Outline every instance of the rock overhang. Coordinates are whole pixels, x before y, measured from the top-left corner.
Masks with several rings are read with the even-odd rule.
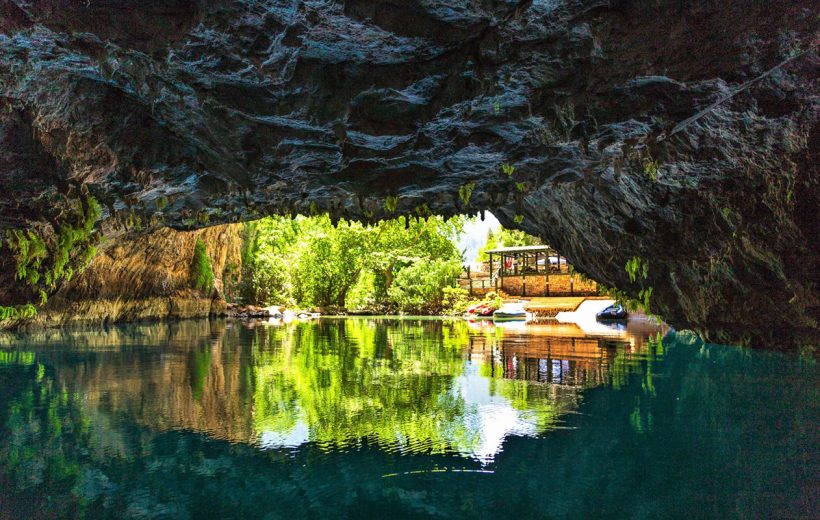
[[[0,203],[2,228],[59,228],[62,208],[86,192],[103,205],[102,233],[114,240],[123,233],[142,234],[162,226],[184,229],[254,219],[269,213],[329,212],[334,218],[375,219],[397,215],[452,214],[491,209],[503,223],[546,238],[588,275],[634,294],[641,288],[630,282],[623,265],[634,256],[648,261],[655,308],[676,326],[691,327],[726,342],[745,338],[758,345],[780,336],[787,346],[817,339],[817,205],[817,31],[807,2],[763,6],[742,0],[690,4],[569,0],[543,1],[444,0],[175,2],[166,10],[161,2],[73,2],[65,12],[6,0],[0,16],[0,90],[3,96],[0,135],[7,151],[0,173],[6,192]],[[665,140],[660,135],[788,58],[796,58]],[[759,308],[775,318],[770,326],[760,325],[751,315]],[[24,292],[5,290],[10,298],[25,298]]]

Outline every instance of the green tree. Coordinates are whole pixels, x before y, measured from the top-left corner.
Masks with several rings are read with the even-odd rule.
[[[441,289],[453,286],[460,271],[460,256],[455,244],[463,228],[463,219],[423,218],[401,218],[383,221],[371,226],[342,220],[335,227],[327,215],[310,217],[270,217],[246,226],[245,243],[243,250],[243,288],[241,292],[246,303],[291,303],[303,306],[380,306],[395,310],[410,308],[408,301],[418,301],[421,293],[433,297],[430,308],[441,308]],[[395,280],[402,270],[437,260],[450,262],[445,276],[427,276],[417,281],[436,285],[415,289],[402,288],[391,292]]]
[[[444,289],[453,286],[462,269],[460,262],[456,260],[437,259],[430,261],[417,261],[399,271],[395,278],[395,284],[387,291],[390,297],[402,312],[425,314],[436,314],[443,311],[443,303],[445,295]]]
[[[319,217],[303,222],[303,236],[291,253],[295,275],[293,279],[293,293],[296,300],[302,304],[324,306],[333,305],[344,306],[347,293],[357,281],[365,265],[368,248],[368,239],[373,231],[358,223],[342,222],[334,228],[327,217]]]
[[[478,257],[479,261],[486,261],[490,258],[486,253],[486,251],[502,247],[515,247],[537,245],[543,245],[542,240],[538,237],[530,235],[520,230],[511,230],[501,227],[497,231],[489,230],[486,243],[481,249]]]

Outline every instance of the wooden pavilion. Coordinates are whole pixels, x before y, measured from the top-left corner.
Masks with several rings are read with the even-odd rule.
[[[597,294],[597,286],[594,282],[587,280],[574,273],[568,261],[551,247],[544,245],[535,246],[504,247],[485,251],[489,257],[489,271],[491,284],[496,291],[501,291],[513,296],[534,296]]]

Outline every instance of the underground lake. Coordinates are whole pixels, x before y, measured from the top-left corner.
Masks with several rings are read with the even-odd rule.
[[[0,520],[79,519],[513,519],[820,519],[820,30],[817,0],[0,0]]]
[[[295,322],[202,320],[0,335],[0,514],[5,518],[269,518],[455,518],[741,518],[808,517],[818,511],[818,367],[814,361],[793,354],[715,345],[652,323],[600,326],[590,331],[573,324],[497,324],[433,318],[321,318]]]

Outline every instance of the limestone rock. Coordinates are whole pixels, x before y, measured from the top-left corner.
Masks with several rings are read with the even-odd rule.
[[[268,213],[327,211],[337,218],[378,219],[386,216],[385,197],[398,196],[396,214],[451,214],[489,209],[506,225],[543,236],[586,275],[637,295],[623,265],[634,256],[648,261],[654,309],[677,328],[693,328],[720,342],[746,339],[757,345],[790,347],[818,342],[819,227],[817,18],[814,2],[586,0],[303,0],[45,1],[0,0],[0,229],[58,229],[65,208],[85,190],[104,204],[102,231],[114,243],[125,233],[147,233],[166,225],[182,230],[253,219]],[[15,288],[12,253],[0,250],[0,302],[16,304],[32,296]],[[459,188],[473,181],[475,188],[469,201],[459,200]],[[707,109],[684,127],[675,126]]]
[[[84,272],[73,279],[52,296],[43,310],[25,326],[29,328],[75,324],[107,323],[175,318],[197,318],[226,314],[225,290],[239,273],[241,240],[241,224],[217,226],[198,231],[182,232],[165,229],[146,235],[121,241],[111,250],[104,249]],[[191,269],[194,249],[197,239],[204,241],[215,275],[215,287],[213,293],[207,294],[191,288]]]

